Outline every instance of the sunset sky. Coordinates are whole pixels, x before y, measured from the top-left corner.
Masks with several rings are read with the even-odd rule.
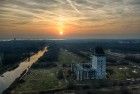
[[[0,38],[12,38],[13,36],[17,38],[139,38],[140,36],[140,0],[0,0]]]

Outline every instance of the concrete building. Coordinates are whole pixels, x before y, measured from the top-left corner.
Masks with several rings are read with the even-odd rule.
[[[88,63],[84,63],[72,64],[72,70],[75,74],[77,80],[92,79],[102,79],[106,78],[106,57],[104,52],[102,48],[98,47],[96,47],[92,55],[91,56],[91,61]]]

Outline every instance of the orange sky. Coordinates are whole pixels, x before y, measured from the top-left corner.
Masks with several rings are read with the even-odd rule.
[[[3,38],[11,38],[13,35],[18,38],[139,38],[140,36],[140,14],[139,7],[140,9],[140,4],[139,0],[1,0],[0,3],[0,37]]]

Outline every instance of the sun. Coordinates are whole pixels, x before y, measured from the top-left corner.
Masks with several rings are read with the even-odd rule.
[[[58,17],[57,26],[59,34],[60,35],[64,35],[65,23],[64,17],[60,16]]]
[[[61,31],[58,33],[61,35],[63,35],[63,32]]]

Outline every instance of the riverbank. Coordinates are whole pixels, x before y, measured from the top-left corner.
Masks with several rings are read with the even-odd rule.
[[[46,92],[44,93],[56,92],[64,90],[66,90],[69,83],[68,82],[65,78],[67,73],[63,74],[64,71],[67,71],[65,70],[63,70],[63,66],[72,62],[70,61],[75,61],[75,63],[82,60],[81,58],[77,58],[77,56],[63,49],[61,49],[57,57],[58,57],[58,60],[56,61],[48,61],[48,56],[50,56],[51,52],[50,54],[46,54],[37,62],[33,64],[33,65],[27,74],[23,79],[23,83],[17,83],[17,87],[15,89],[11,90],[11,94],[19,94],[29,93],[27,94],[33,93],[37,94],[39,93]],[[54,57],[56,57],[55,55]]]
[[[0,76],[0,93],[1,93],[5,90],[18,78],[19,78],[24,71],[32,66],[32,64],[34,64],[42,55],[43,57],[43,54],[47,51],[46,47],[45,49],[40,51],[34,55],[30,57],[30,61],[27,59],[24,61],[20,63],[19,67],[16,68],[16,69],[9,71],[7,71],[6,74],[5,72],[1,78]]]
[[[26,73],[27,71],[27,69],[24,71],[23,72],[20,76],[20,77],[15,79],[15,80],[7,89],[2,92],[2,94],[10,94],[13,89],[16,88],[17,84],[23,82],[21,80]]]
[[[10,67],[10,66],[5,68],[4,69],[2,65],[0,68],[0,76],[3,76],[3,72],[4,73],[8,71],[10,71],[15,69],[20,65],[17,63],[12,66],[14,67]]]
[[[26,58],[18,62],[11,66],[7,66],[5,67],[1,65],[0,68],[0,75],[2,76],[5,72],[14,70],[15,69],[18,67],[19,67],[20,62],[22,62],[26,60],[28,58],[24,57]],[[3,67],[4,67],[4,68],[3,69]]]
[[[4,74],[5,72],[13,70],[18,67],[19,63],[25,61],[26,59],[26,58],[30,57],[34,54],[37,53],[37,52],[45,47],[46,41],[34,40],[13,40],[9,41],[0,41],[0,75]]]

